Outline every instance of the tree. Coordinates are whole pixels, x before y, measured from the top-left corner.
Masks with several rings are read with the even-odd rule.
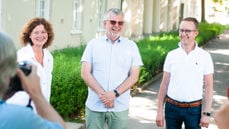
[[[201,0],[201,22],[206,22],[205,15],[205,0]]]

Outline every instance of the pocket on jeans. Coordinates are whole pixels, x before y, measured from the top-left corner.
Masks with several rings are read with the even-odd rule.
[[[201,114],[201,106],[199,106],[195,107],[189,108],[188,113],[192,115],[197,115]]]
[[[170,103],[166,102],[165,105],[165,114],[166,112],[170,112],[170,113],[174,111],[175,109],[174,105],[173,105]]]

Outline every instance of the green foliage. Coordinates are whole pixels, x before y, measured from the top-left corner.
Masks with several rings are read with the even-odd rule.
[[[87,93],[87,87],[83,81],[80,75],[80,68],[81,70],[80,60],[82,53],[83,48],[66,48],[66,49],[54,51],[53,53],[54,59],[54,66],[53,75],[52,88],[51,99],[51,103],[64,118],[67,118],[73,116],[80,113],[84,108],[85,107],[84,103],[86,99]]]
[[[199,46],[203,45],[204,44],[211,39],[217,36],[222,33],[223,33],[224,29],[225,29],[224,26],[216,23],[211,24],[207,23],[200,23],[199,30],[199,34],[196,39],[196,40],[199,44]]]
[[[66,48],[61,50],[57,50],[52,53],[54,57],[54,66],[52,86],[51,103],[57,110],[65,119],[74,118],[75,116],[84,115],[85,103],[87,95],[87,87],[81,77],[80,72],[81,67],[80,60],[85,47],[86,46],[82,46],[78,48]],[[139,48],[140,54],[141,54],[144,65],[140,70],[139,80],[134,87],[134,89],[140,86],[144,83],[150,80],[157,74],[162,71],[163,64],[166,56],[169,51],[178,47],[179,38],[177,29],[176,31],[166,33],[162,33],[158,35],[149,36],[136,42]],[[215,37],[224,31],[224,26],[216,24],[201,23],[199,29],[199,34],[196,39],[200,46],[205,43],[209,40]]]
[[[146,82],[150,80],[154,76],[158,73],[161,72],[164,60],[167,53],[169,51],[172,49],[176,48],[179,40],[177,32],[173,31],[175,32],[164,33],[157,36],[150,36],[141,40],[137,41],[137,44],[139,48],[140,54],[141,52],[143,62],[144,64],[145,72],[144,76],[147,72],[147,76],[145,76],[141,78],[142,75],[140,74],[141,82]],[[141,84],[143,83],[138,83]]]

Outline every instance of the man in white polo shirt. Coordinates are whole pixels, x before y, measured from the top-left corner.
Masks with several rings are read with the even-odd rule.
[[[187,17],[181,21],[179,28],[179,34],[180,40],[178,48],[169,52],[166,58],[164,65],[164,70],[163,77],[158,95],[158,107],[157,111],[156,122],[157,126],[162,127],[166,124],[166,129],[181,129],[184,122],[185,129],[201,129],[201,127],[208,127],[209,125],[211,113],[210,114],[212,104],[213,88],[213,75],[214,71],[212,59],[209,53],[198,47],[198,45],[195,40],[195,38],[198,34],[198,22],[195,18]],[[163,113],[164,104],[165,102],[165,113]],[[204,94],[205,101],[202,100]],[[202,109],[202,103],[204,102],[204,106]]]

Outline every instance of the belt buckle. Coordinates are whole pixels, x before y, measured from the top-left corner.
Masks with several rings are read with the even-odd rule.
[[[190,107],[190,103],[184,102],[186,103],[181,104],[184,106],[181,107],[186,107],[184,108]]]
[[[191,107],[191,103],[187,103],[187,107]]]

